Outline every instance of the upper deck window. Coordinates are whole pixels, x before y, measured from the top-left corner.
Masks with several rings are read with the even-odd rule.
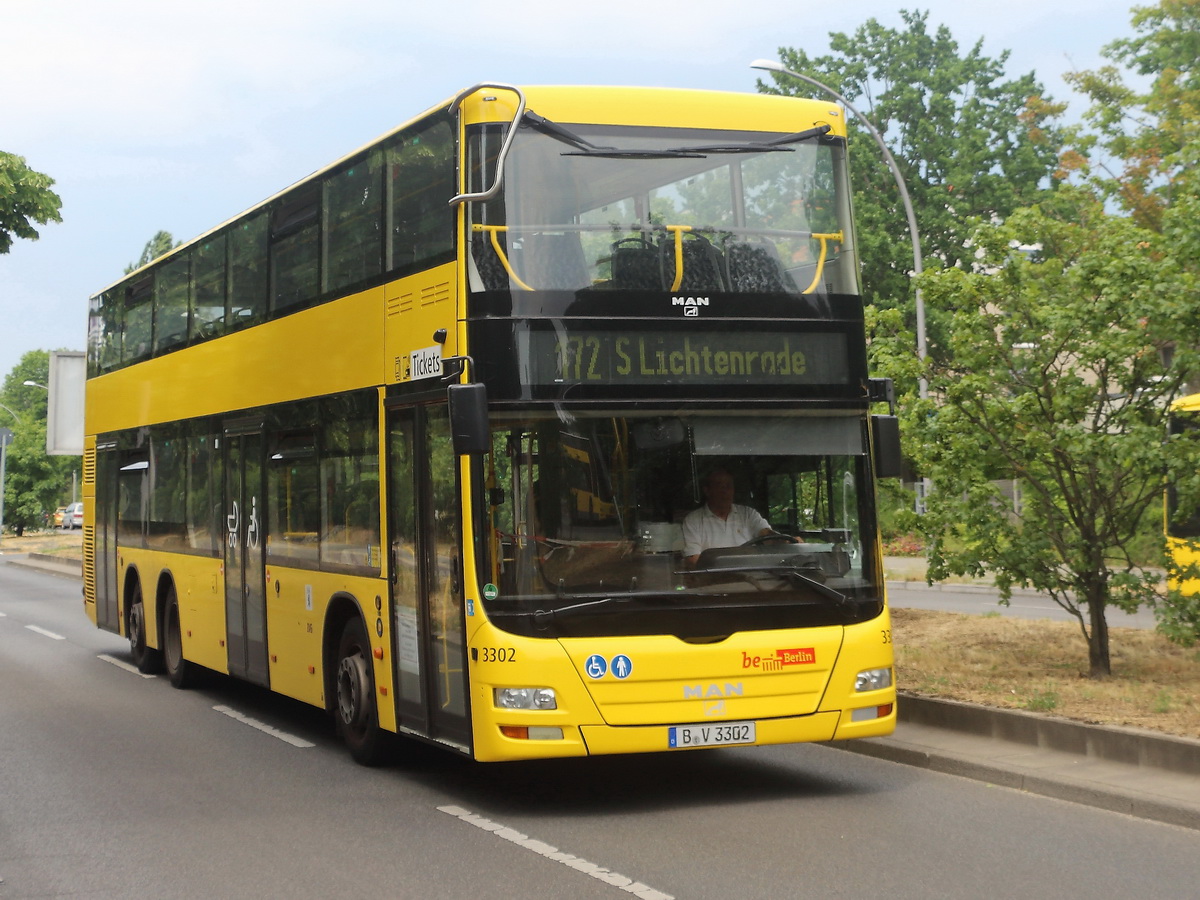
[[[271,215],[270,236],[271,308],[274,313],[304,305],[316,299],[319,292],[318,271],[320,194],[314,185],[289,196],[275,207]]]
[[[851,229],[843,143],[815,132],[800,141],[773,144],[781,135],[750,132],[578,125],[537,125],[522,125],[505,165],[503,194],[488,203],[472,205],[473,279],[475,289],[554,290],[606,289],[610,290],[792,294],[857,294],[859,290]],[[490,170],[487,161],[499,145],[496,126],[484,126],[471,135],[471,172]]]

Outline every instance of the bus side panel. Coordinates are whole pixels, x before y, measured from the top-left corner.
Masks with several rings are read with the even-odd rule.
[[[380,727],[392,731],[396,730],[390,668],[391,635],[382,600],[386,595],[386,582],[378,577],[346,575],[269,564],[266,571],[267,599],[267,637],[271,689],[290,697],[322,708],[326,705],[323,648],[327,615],[332,599],[340,595],[354,598],[362,612],[373,655],[377,708]]]
[[[183,655],[186,659],[219,673],[227,673],[226,624],[223,565],[221,559],[187,555],[173,555],[165,562],[175,579],[179,609]]]
[[[224,590],[221,560],[208,557],[137,548],[120,547],[117,555],[120,565],[120,583],[123,591],[130,568],[135,568],[140,579],[146,620],[148,646],[162,649],[160,630],[162,619],[159,607],[159,586],[164,576],[174,582],[179,609],[182,646],[184,658],[221,673],[227,673],[227,656],[225,646]],[[122,599],[122,611],[129,605],[126,597]],[[122,614],[122,635],[127,633]]]
[[[447,340],[440,350],[445,358],[457,354],[456,307],[457,299],[455,262],[444,265],[385,285],[386,309],[385,332],[385,383],[405,382],[426,377],[426,373],[411,371],[411,353],[434,346],[434,332],[440,329],[447,330]]]

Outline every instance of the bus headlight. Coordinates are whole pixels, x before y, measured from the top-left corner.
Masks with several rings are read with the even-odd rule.
[[[548,688],[494,688],[494,702],[497,707],[505,709],[538,710],[557,709],[555,690]]]
[[[856,675],[855,686],[855,692],[874,691],[890,687],[892,683],[892,672],[890,668],[880,668],[861,671]]]

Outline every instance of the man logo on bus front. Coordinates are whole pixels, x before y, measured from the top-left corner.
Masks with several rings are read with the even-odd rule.
[[[672,305],[683,307],[683,312],[685,317],[698,317],[701,306],[708,306],[710,302],[710,298],[706,297],[696,297],[672,296]]]

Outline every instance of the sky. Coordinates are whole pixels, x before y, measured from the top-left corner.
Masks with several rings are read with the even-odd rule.
[[[1100,66],[1103,45],[1130,34],[1130,0],[1012,0],[996,5],[963,0],[811,2],[807,0],[690,0],[686,3],[566,4],[558,0],[516,0],[507,4],[459,0],[449,7],[427,0],[211,0],[189,3],[154,0],[0,0],[0,54],[7,77],[0,92],[0,150],[25,157],[29,166],[54,178],[64,222],[39,227],[39,241],[16,240],[9,254],[0,256],[0,379],[30,350],[84,350],[88,297],[117,280],[159,229],[187,241],[462,90],[480,82],[641,85],[752,92],[761,73],[748,68],[751,60],[777,57],[779,47],[803,49],[811,56],[827,54],[830,32],[852,33],[869,19],[899,30],[901,8],[929,11],[929,30],[946,25],[964,53],[979,40],[990,58],[1009,50],[1008,77],[1034,72],[1053,99],[1071,100],[1063,72]]]

